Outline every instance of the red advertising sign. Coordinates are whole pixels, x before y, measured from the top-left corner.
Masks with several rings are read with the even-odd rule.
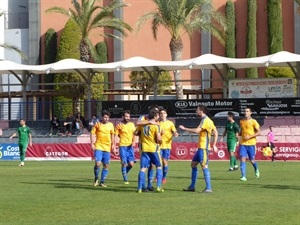
[[[93,160],[93,154],[90,148],[90,144],[73,144],[33,144],[33,146],[29,147],[27,153],[27,159],[30,160]],[[197,144],[193,143],[175,142],[172,146],[171,156],[171,160],[191,160],[195,154],[197,150]],[[300,143],[276,143],[276,155],[275,159],[280,160],[300,160]],[[229,155],[227,151],[226,143],[220,142],[217,144],[218,150],[217,152],[211,151],[209,153],[209,160],[229,160]],[[266,143],[257,143],[257,151],[256,160],[269,160],[271,156],[264,156],[262,150],[264,146],[265,148]],[[120,160],[118,147],[114,152],[111,153],[111,160]],[[136,159],[139,159],[139,151],[138,147],[134,148]],[[238,146],[236,155],[238,156]]]

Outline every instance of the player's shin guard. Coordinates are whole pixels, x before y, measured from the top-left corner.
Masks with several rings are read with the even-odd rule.
[[[143,187],[143,185],[145,181],[145,172],[141,171],[140,170],[138,177],[138,190],[142,190],[140,189],[144,188],[146,187]]]
[[[198,174],[198,168],[197,167],[193,167],[192,169],[191,178],[191,185],[188,187],[192,188],[195,188],[195,186]]]
[[[241,161],[240,164],[241,175],[242,177],[246,177],[246,162]]]
[[[157,169],[156,175],[157,183],[157,187],[160,188],[161,188],[162,180],[162,169]]]
[[[164,166],[163,169],[163,178],[165,179],[167,175],[168,171],[168,166]]]
[[[126,173],[128,173],[132,168],[132,166],[131,165],[127,165],[126,169]]]
[[[210,172],[208,168],[204,168],[203,171],[204,178],[206,185],[206,190],[210,190],[212,189],[211,186]]]
[[[129,180],[128,179],[127,176],[127,172],[126,167],[123,167],[122,165],[121,170],[124,182],[125,181]]]
[[[101,181],[99,182],[104,183],[105,180],[108,174],[108,169],[103,168],[102,170],[101,177]]]
[[[99,170],[99,166],[95,165],[94,168],[94,173],[95,179],[98,179],[100,168]]]

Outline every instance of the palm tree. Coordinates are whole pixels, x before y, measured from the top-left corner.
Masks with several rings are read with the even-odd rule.
[[[79,27],[81,31],[81,37],[80,50],[81,60],[86,62],[90,61],[91,57],[94,58],[97,56],[95,49],[90,40],[89,35],[92,30],[99,28],[110,28],[119,31],[122,35],[127,36],[126,31],[131,31],[132,29],[129,25],[120,19],[114,16],[114,11],[126,6],[126,4],[119,0],[114,0],[106,6],[102,7],[98,5],[94,5],[101,0],[81,0],[81,3],[79,4],[78,0],[72,0],[72,4],[75,9],[65,9],[61,7],[53,7],[45,11],[51,13],[59,13],[65,15],[74,20]],[[120,38],[112,34],[103,33],[99,34],[104,37],[111,36],[115,38]]]
[[[26,56],[17,46],[11,45],[7,43],[0,43],[0,47],[3,48],[17,52],[21,57],[21,58],[25,59],[27,58]],[[4,15],[4,12],[2,11],[0,11],[0,17]]]
[[[169,46],[171,53],[171,57],[173,61],[182,60],[183,48],[182,35],[188,34],[191,38],[194,33],[203,30],[207,31],[224,43],[224,33],[226,26],[225,18],[219,13],[214,10],[210,0],[153,0],[156,6],[156,11],[149,12],[142,16],[137,23],[138,31],[146,21],[151,20],[152,26],[151,26],[154,39],[156,40],[159,26],[162,26],[167,29],[171,36]],[[184,96],[181,81],[181,75],[180,71],[175,71],[174,76],[177,98],[181,100]]]
[[[296,0],[294,1],[298,4],[298,8],[297,11],[300,15],[300,0]]]

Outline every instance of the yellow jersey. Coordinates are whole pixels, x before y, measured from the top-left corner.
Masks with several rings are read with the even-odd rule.
[[[162,140],[161,149],[171,149],[172,140],[173,136],[173,133],[177,131],[176,130],[175,126],[173,122],[169,120],[165,120],[167,121],[160,121],[160,129],[164,132],[162,136]]]
[[[115,135],[118,135],[120,139],[119,146],[130,146],[132,145],[134,133],[136,128],[135,127],[134,123],[130,122],[129,122],[125,124],[124,123],[120,123],[116,125],[115,130]]]
[[[216,128],[213,121],[207,116],[205,116],[201,121],[199,126],[201,129],[200,133],[199,134],[198,148],[200,148],[204,150],[210,150],[210,143],[211,139],[212,131],[216,129]]]
[[[150,124],[145,126],[140,129],[141,131],[140,139],[142,147],[142,151],[145,152],[155,152],[159,150],[159,146],[156,139],[158,133],[160,133],[160,129],[159,125],[154,125]]]
[[[251,118],[252,119],[242,119],[240,122],[241,137],[240,144],[243,145],[249,146],[257,144],[256,143],[256,137],[254,137],[248,140],[245,140],[244,137],[247,136],[254,135],[260,128],[260,126],[256,120]]]
[[[96,136],[95,149],[98,150],[109,152],[111,151],[111,142],[112,144],[111,135],[115,134],[114,133],[114,127],[112,123],[110,122],[105,123],[107,124],[100,123],[102,122],[97,122],[94,126],[91,131],[91,134],[95,134]]]

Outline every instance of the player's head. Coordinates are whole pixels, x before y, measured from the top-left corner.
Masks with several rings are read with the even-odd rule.
[[[122,114],[122,118],[124,123],[126,123],[130,121],[130,111],[129,110],[125,110]]]
[[[111,114],[109,111],[105,110],[103,110],[102,113],[102,123],[107,123],[109,121]]]
[[[95,119],[99,118],[98,117],[97,114],[93,114],[92,118]]]
[[[246,118],[249,119],[247,118],[251,118],[252,113],[252,109],[248,107],[244,109],[244,110],[245,119]]]
[[[20,118],[20,122],[19,120],[21,126],[25,125],[26,123],[26,121],[23,117],[21,120]]]
[[[151,110],[155,110],[159,111],[159,106],[156,104],[152,105],[149,107],[149,113]]]
[[[272,133],[273,129],[273,126],[269,126],[269,129]]]
[[[227,119],[229,121],[235,120],[234,119],[234,113],[232,112],[228,112]]]
[[[151,110],[149,113],[148,117],[149,115],[148,119],[149,117],[149,120],[155,119],[153,120],[158,121],[159,117],[159,111],[155,110]]]
[[[197,108],[196,112],[198,116],[203,117],[207,114],[207,108],[203,105],[199,105]]]
[[[53,119],[57,119],[57,115],[53,115]]]
[[[160,111],[160,119],[164,121],[164,119],[165,121],[167,117],[167,113],[166,109],[160,109],[159,113]]]

